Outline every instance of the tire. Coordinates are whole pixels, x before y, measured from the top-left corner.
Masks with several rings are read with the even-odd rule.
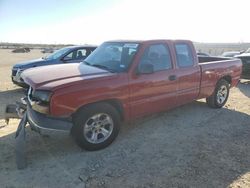
[[[206,102],[208,105],[209,106],[213,108],[222,108],[225,104],[226,103],[229,96],[229,84],[226,80],[222,79],[220,80],[219,80],[213,93],[210,97],[206,98]]]
[[[73,122],[74,124],[71,132],[77,144],[83,149],[91,151],[103,149],[109,145],[114,141],[118,134],[120,129],[120,116],[116,109],[111,105],[107,103],[100,103],[96,104],[93,104],[86,107],[81,108],[73,117]]]

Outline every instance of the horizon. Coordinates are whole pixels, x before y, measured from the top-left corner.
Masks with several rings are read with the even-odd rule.
[[[172,1],[157,0],[153,1],[111,0],[103,0],[95,1],[87,0],[83,1],[79,0],[72,1],[62,0],[61,2],[45,0],[41,2],[37,2],[30,0],[0,0],[0,29],[1,31],[0,42],[36,44],[99,44],[104,41],[118,39],[136,39],[140,40],[157,39],[187,39],[199,43],[250,43],[250,27],[242,28],[246,25],[245,20],[248,16],[248,6],[244,5],[250,4],[245,0],[240,0],[236,2],[229,2],[225,0],[218,1],[212,0],[200,3],[194,0],[186,1],[182,0]]]

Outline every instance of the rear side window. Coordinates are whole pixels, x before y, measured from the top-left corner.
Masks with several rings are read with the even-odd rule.
[[[177,59],[177,63],[179,67],[188,67],[193,66],[194,62],[192,52],[189,45],[185,44],[177,44],[176,43],[175,48]]]
[[[145,63],[149,63],[153,65],[154,69],[154,71],[159,71],[169,69],[173,68],[172,67],[172,66],[169,49],[163,44],[155,44],[151,45],[145,50],[141,60],[140,63],[141,64]]]

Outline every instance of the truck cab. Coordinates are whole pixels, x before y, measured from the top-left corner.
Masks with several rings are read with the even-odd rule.
[[[78,144],[82,147],[88,150],[96,150],[101,149],[109,145],[115,139],[118,134],[121,121],[127,121],[162,111],[168,110],[201,98],[206,98],[208,105],[214,108],[219,108],[223,107],[227,100],[230,87],[236,86],[240,77],[242,64],[240,60],[214,57],[206,57],[198,58],[194,47],[191,41],[185,40],[150,40],[148,41],[109,41],[102,44],[80,64],[70,64],[46,66],[24,71],[22,74],[23,81],[30,86],[27,105],[27,118],[31,126],[35,130],[47,129],[56,130],[71,131]],[[45,72],[48,76],[44,77]]]

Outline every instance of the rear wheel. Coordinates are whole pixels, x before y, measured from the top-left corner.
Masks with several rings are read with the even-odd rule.
[[[98,104],[94,104],[83,108],[78,111],[75,115],[73,119],[74,125],[72,129],[72,133],[78,145],[83,148],[87,150],[97,150],[102,149],[106,147],[112,143],[117,136],[120,128],[120,117],[118,113],[115,108],[111,105],[106,103],[100,103]]]
[[[219,81],[218,82],[215,89],[213,93],[210,97],[206,98],[206,101],[209,106],[213,108],[220,108],[224,106],[227,101],[229,94],[229,83],[225,80],[223,79]]]

